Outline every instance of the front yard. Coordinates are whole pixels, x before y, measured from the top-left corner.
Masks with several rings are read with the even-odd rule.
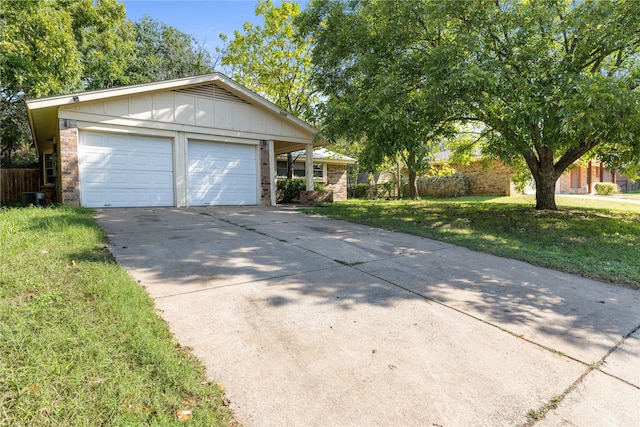
[[[557,197],[558,211],[536,211],[534,196],[506,197],[484,197],[448,199],[373,201],[352,200],[315,208],[309,212],[448,242],[495,255],[522,260],[533,264],[640,289],[640,205],[614,201],[589,200],[585,198]]]
[[[206,382],[203,368],[189,353],[175,342],[167,326],[154,312],[153,303],[141,286],[116,264],[107,249],[105,237],[88,210],[63,208],[0,209],[0,374],[0,425],[7,426],[180,425],[189,417],[188,425],[216,426],[233,424],[232,415],[223,404],[224,394],[219,386]]]

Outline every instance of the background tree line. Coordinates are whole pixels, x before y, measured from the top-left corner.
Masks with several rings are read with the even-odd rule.
[[[134,23],[126,18],[125,7],[116,0],[0,0],[0,137],[2,167],[30,164],[37,162],[32,146],[24,99],[162,80],[212,72],[214,68],[213,56],[191,36],[147,16]]]

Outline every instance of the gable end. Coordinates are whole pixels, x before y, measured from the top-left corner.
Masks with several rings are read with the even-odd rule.
[[[213,83],[209,83],[195,86],[177,89],[173,90],[173,92],[197,96],[203,98],[214,100],[218,100],[243,104],[250,105],[250,103],[233,94],[227,90]]]

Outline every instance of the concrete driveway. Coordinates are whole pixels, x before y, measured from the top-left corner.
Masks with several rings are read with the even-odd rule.
[[[449,244],[300,213],[286,208],[240,207],[205,208],[121,209],[98,210],[98,220],[108,236],[115,259],[145,287],[182,345],[193,347],[193,353],[203,361],[211,380],[223,384],[238,421],[248,426],[517,426],[529,423],[544,426],[640,426],[640,292],[471,251]],[[543,419],[535,421],[527,415],[547,412]]]

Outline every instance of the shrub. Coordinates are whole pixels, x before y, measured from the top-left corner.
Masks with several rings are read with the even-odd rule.
[[[381,184],[375,184],[376,197],[381,198],[390,198],[394,197],[395,192],[394,190],[396,186],[396,181],[388,181]]]
[[[358,184],[354,186],[350,186],[348,189],[348,198],[359,199],[368,199],[369,197],[369,185],[367,184]]]
[[[422,196],[451,197],[456,197],[470,194],[471,186],[471,181],[469,177],[461,173],[456,173],[447,176],[423,177],[417,178],[418,193]]]
[[[596,194],[601,195],[606,195],[617,194],[619,191],[617,184],[609,182],[604,182],[606,183],[597,183],[595,184],[595,188]]]
[[[388,181],[383,183],[373,185],[373,197],[380,199],[389,199],[395,197],[395,191],[396,181]],[[369,184],[357,184],[357,185],[348,187],[348,198],[353,199],[369,199],[370,195]]]
[[[306,190],[306,180],[303,178],[297,178],[293,179],[283,179],[277,181],[277,203],[290,203],[298,199],[301,192]],[[325,187],[320,182],[314,182],[314,191],[326,191]]]

